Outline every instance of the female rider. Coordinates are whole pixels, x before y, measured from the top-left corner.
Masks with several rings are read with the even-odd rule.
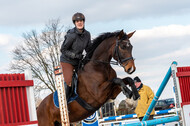
[[[83,50],[87,50],[87,49],[91,44],[91,37],[89,32],[84,28],[85,22],[85,17],[82,13],[78,13],[78,12],[73,15],[72,20],[75,26],[75,27],[69,30],[65,36],[65,39],[61,47],[61,53],[60,60],[63,73],[65,88],[67,100],[68,102],[69,96],[69,91],[71,88],[72,77],[74,69],[76,69],[80,61],[83,57],[82,52],[83,54]]]

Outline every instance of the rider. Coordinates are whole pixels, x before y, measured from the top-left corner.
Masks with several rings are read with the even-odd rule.
[[[85,24],[85,17],[82,13],[78,13],[78,12],[73,15],[72,20],[75,26],[75,27],[69,30],[65,36],[65,39],[61,47],[61,53],[60,60],[64,78],[64,82],[66,94],[67,100],[68,101],[71,88],[73,71],[77,68],[80,61],[81,59],[82,61],[83,56],[82,54],[84,50],[88,50],[87,49],[91,44],[91,37],[89,31],[86,30],[84,26]]]

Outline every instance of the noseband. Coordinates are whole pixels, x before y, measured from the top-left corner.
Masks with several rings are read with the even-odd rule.
[[[119,42],[123,41],[121,40],[123,39],[119,40],[117,38],[116,43],[116,45],[114,49],[114,56],[116,56],[117,60],[118,63],[123,67],[125,67],[128,63],[128,62],[124,65],[121,63],[131,60],[133,60],[133,57],[130,57],[123,59],[122,60],[120,54],[119,49]]]

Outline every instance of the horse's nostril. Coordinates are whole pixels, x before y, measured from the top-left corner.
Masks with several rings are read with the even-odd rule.
[[[130,72],[132,68],[130,68],[129,67],[128,72]]]
[[[135,68],[133,66],[127,70],[127,73],[132,74],[135,70]]]

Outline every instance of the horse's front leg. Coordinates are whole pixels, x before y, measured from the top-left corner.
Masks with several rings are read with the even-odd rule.
[[[133,79],[129,77],[124,78],[122,79],[125,84],[129,84],[129,86],[130,86],[132,90],[134,95],[133,94],[133,99],[136,100],[141,96],[139,94],[134,83]]]
[[[132,92],[126,85],[123,81],[123,80],[119,78],[115,78],[112,80],[114,84],[120,85],[121,89],[123,93],[127,98],[131,98],[133,94]]]

